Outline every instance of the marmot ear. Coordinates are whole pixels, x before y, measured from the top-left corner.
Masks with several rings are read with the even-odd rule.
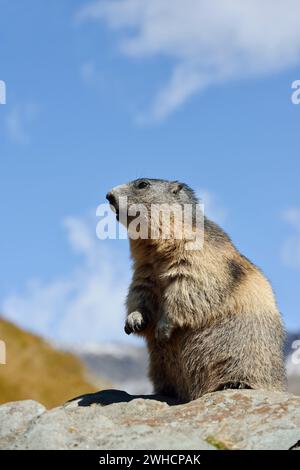
[[[173,194],[178,194],[183,187],[184,186],[183,184],[178,182],[179,181],[175,181],[171,183],[171,190]]]

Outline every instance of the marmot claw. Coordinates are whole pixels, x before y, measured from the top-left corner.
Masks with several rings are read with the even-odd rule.
[[[124,330],[126,334],[128,334],[140,332],[145,328],[146,324],[145,320],[142,314],[138,311],[135,311],[130,313],[127,317],[125,324]]]
[[[155,333],[155,337],[158,342],[164,342],[169,340],[171,336],[173,330],[173,326],[167,320],[163,319],[161,319],[158,323],[156,327]]]

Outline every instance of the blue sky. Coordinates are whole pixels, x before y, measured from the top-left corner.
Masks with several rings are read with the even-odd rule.
[[[127,340],[122,331],[124,310],[122,305],[131,274],[127,241],[98,241],[95,234],[97,205],[103,202],[108,189],[118,184],[143,176],[182,180],[204,195],[208,213],[226,229],[239,249],[261,267],[272,283],[288,329],[300,329],[298,290],[300,278],[300,200],[299,183],[300,161],[300,107],[291,103],[292,83],[300,77],[300,28],[294,18],[299,18],[300,8],[296,1],[246,1],[244,9],[219,0],[212,7],[207,1],[121,0],[86,2],[81,1],[1,0],[0,5],[0,79],[7,83],[7,103],[0,106],[0,202],[2,222],[0,236],[1,267],[0,284],[0,307],[4,315],[22,325],[58,341],[78,342]]]

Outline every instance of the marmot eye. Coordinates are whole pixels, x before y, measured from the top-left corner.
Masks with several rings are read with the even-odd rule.
[[[138,183],[137,188],[139,189],[143,189],[147,187],[148,185],[149,187],[149,183],[145,181],[142,181]]]

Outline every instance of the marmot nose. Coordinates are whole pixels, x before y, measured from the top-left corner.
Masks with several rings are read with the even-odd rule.
[[[108,200],[110,204],[115,205],[116,203],[116,199],[112,192],[108,192],[106,195],[106,199]]]

